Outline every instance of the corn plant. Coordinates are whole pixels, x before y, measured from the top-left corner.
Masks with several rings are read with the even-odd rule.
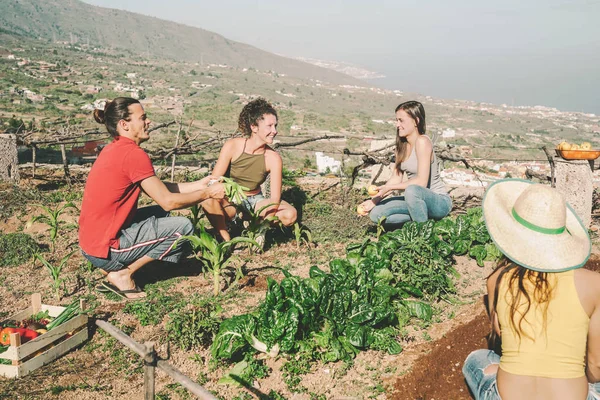
[[[195,232],[197,230],[200,223],[201,217],[201,207],[200,207],[196,204],[191,207],[190,208],[191,214],[189,218],[191,221],[194,227]]]
[[[220,180],[223,184],[225,193],[225,196],[231,203],[239,205],[248,197],[245,193],[249,188],[240,185],[231,179],[226,177],[221,177]]]
[[[303,226],[296,222],[294,225],[294,235],[297,247],[299,249],[302,242],[304,242],[309,248],[311,243],[313,242],[312,235],[309,229]]]
[[[62,258],[56,267],[49,262],[40,254],[36,253],[34,257],[42,263],[46,268],[50,274],[50,276],[52,279],[52,286],[54,290],[56,296],[59,301],[61,297],[60,292],[61,286],[63,286],[66,279],[61,277],[61,273],[68,260],[73,254],[76,251],[74,250]]]
[[[59,235],[59,228],[66,222],[61,220],[60,221],[60,216],[66,209],[71,208],[77,210],[77,207],[73,203],[69,202],[61,206],[57,206],[54,208],[47,207],[43,205],[39,205],[45,212],[44,214],[38,215],[31,218],[26,225],[27,228],[31,227],[32,224],[36,222],[40,222],[48,225],[50,229],[49,234],[50,234],[51,248],[52,252],[56,251],[55,250],[55,244],[56,240]]]
[[[199,224],[199,230],[195,235],[183,236],[177,242],[184,240],[189,241],[197,259],[202,261],[212,275],[214,287],[214,295],[218,296],[220,289],[220,279],[221,271],[228,265],[231,260],[229,257],[229,251],[232,246],[238,243],[246,243],[252,245],[259,246],[256,242],[246,237],[236,237],[229,241],[219,243],[217,239],[207,232],[202,224]]]
[[[264,210],[276,204],[272,203],[264,206],[257,210],[247,210],[247,221],[244,222],[244,229],[241,235],[244,235],[256,243],[256,248],[262,253],[266,233],[271,226],[279,222],[279,218],[275,216],[262,217],[261,214]],[[252,248],[250,247],[250,252],[252,252]]]

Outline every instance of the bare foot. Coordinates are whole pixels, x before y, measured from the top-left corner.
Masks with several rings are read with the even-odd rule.
[[[219,234],[223,240],[224,241],[230,241],[231,239],[231,237],[228,231],[226,230],[221,230],[220,229]]]
[[[106,276],[107,281],[113,285],[120,290],[132,290],[136,288],[136,285],[131,276],[130,270],[126,268],[122,269],[123,270],[109,272]],[[140,292],[138,293],[123,293],[124,296],[131,299],[141,298],[146,297],[146,292]]]

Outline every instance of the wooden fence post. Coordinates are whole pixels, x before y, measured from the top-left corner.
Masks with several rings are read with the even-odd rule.
[[[32,145],[32,177],[35,178],[36,172],[36,153],[37,147],[36,145]]]
[[[66,180],[68,185],[71,186],[71,180],[68,161],[66,154],[65,144],[60,144],[61,153],[63,162],[63,166],[65,177]]]
[[[152,358],[152,362],[148,362],[147,360],[144,360],[144,391],[145,395],[144,400],[155,400],[155,374],[156,354],[154,348],[155,345],[154,342],[146,342],[145,346],[148,353]]]

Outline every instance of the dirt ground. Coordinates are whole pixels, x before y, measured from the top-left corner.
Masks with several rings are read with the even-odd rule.
[[[470,321],[458,326],[442,338],[432,343],[422,345],[421,351],[425,354],[415,362],[410,372],[398,379],[389,398],[396,400],[431,400],[454,399],[472,399],[471,395],[461,372],[464,361],[470,352],[477,349],[489,347],[486,338],[490,331],[490,323],[484,307],[483,308],[483,297],[481,303],[474,306]],[[584,267],[600,273],[600,255],[596,251]]]
[[[272,390],[294,400],[331,399],[470,399],[469,393],[461,374],[462,364],[468,353],[486,345],[485,336],[489,330],[483,302],[485,278],[494,268],[490,262],[480,269],[472,259],[457,256],[455,268],[461,276],[455,280],[457,295],[452,303],[440,302],[434,305],[436,313],[432,324],[410,327],[402,339],[403,352],[394,356],[374,351],[361,352],[350,366],[344,363],[316,364],[308,374],[301,376],[305,393],[290,393],[280,370],[286,358],[268,359],[264,362],[270,370],[269,377],[255,380],[252,391],[216,384],[230,366],[209,367],[210,353],[207,348],[183,351],[168,344],[164,323],[142,327],[133,315],[123,313],[124,303],[107,299],[94,293],[94,287],[102,278],[98,271],[87,270],[82,256],[76,252],[63,272],[67,276],[65,297],[59,302],[51,295],[51,279],[39,263],[0,269],[0,320],[17,310],[27,308],[31,292],[42,292],[45,304],[68,304],[73,296],[89,296],[93,299],[96,317],[132,330],[131,337],[141,343],[152,341],[156,343],[158,354],[182,372],[225,399],[264,398]],[[119,345],[112,345],[107,334],[90,323],[90,339],[82,346],[24,378],[13,380],[0,377],[0,399],[49,399],[80,400],[113,399],[134,400],[143,398],[143,374],[136,368],[139,364],[138,358]],[[267,276],[281,281],[283,268],[296,275],[307,276],[311,265],[316,265],[326,270],[328,261],[344,254],[345,243],[325,242],[315,247],[298,249],[294,242],[273,243],[264,254],[256,256],[238,255],[233,267],[243,267],[246,276],[236,284],[224,289],[223,317],[244,313],[260,302],[266,291]],[[142,286],[169,281],[169,292],[190,296],[195,294],[208,295],[211,291],[211,282],[200,274],[202,268],[196,260],[190,259],[170,269],[157,267],[139,275],[139,282]],[[0,221],[0,229],[3,233],[25,231],[41,242],[47,241],[47,230],[41,223],[26,227],[26,221],[40,211],[33,201],[25,201],[26,206],[10,217]],[[161,399],[190,399],[184,389],[173,388],[173,380],[161,371],[157,371],[156,386]],[[76,230],[65,226],[65,234],[57,243],[56,259],[69,252],[76,241]],[[45,178],[28,181],[33,186],[55,190],[52,178]],[[76,222],[76,214],[69,211],[64,215],[67,224]],[[589,264],[590,268],[600,269],[600,258],[595,257]],[[82,190],[83,180],[80,176],[72,191]]]

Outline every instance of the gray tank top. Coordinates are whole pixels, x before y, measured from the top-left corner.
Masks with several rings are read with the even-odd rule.
[[[448,194],[444,184],[440,177],[439,163],[435,152],[432,152],[433,156],[430,167],[430,173],[427,187],[435,193],[442,194]],[[406,171],[408,179],[416,178],[418,163],[415,148],[413,147],[407,160],[401,163],[402,170]],[[425,135],[430,141],[432,139]]]

